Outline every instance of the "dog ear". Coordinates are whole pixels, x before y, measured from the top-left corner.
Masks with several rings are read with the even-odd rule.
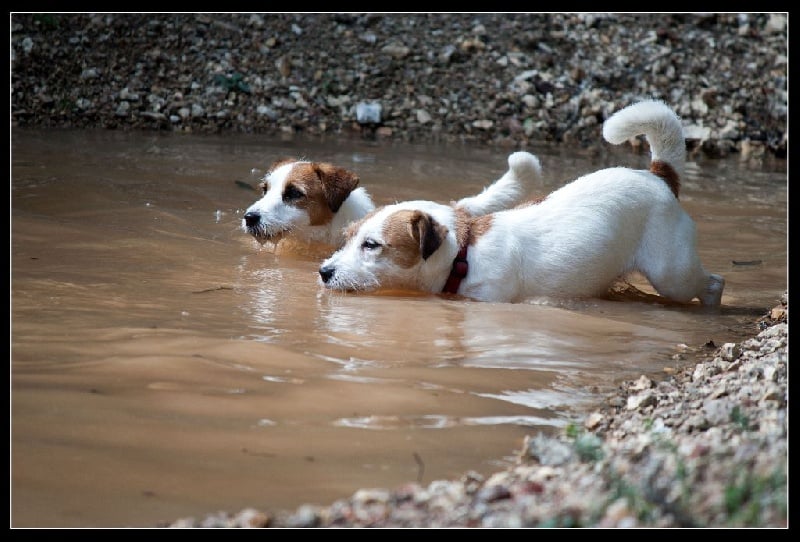
[[[326,163],[314,163],[313,166],[314,171],[322,183],[325,198],[329,207],[332,212],[337,212],[344,201],[353,190],[358,186],[360,179],[356,174],[343,168]]]
[[[430,214],[418,210],[413,212],[408,226],[410,235],[418,242],[422,258],[426,260],[437,250],[444,240],[448,232],[447,227],[437,222]]]

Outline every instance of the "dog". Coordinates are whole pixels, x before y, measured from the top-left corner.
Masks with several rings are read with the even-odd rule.
[[[341,230],[351,222],[361,218],[374,209],[375,205],[364,188],[358,187],[359,177],[353,172],[329,163],[283,158],[273,163],[259,186],[263,196],[247,208],[242,220],[242,229],[262,245],[268,242],[276,244],[289,234],[298,240],[333,245],[341,243]]]
[[[303,242],[338,247],[344,240],[343,230],[349,224],[364,217],[376,207],[365,189],[359,186],[360,179],[356,173],[329,163],[285,158],[273,163],[259,186],[262,196],[247,209],[242,218],[242,229],[262,245],[268,242],[275,244],[288,237]],[[479,194],[459,200],[458,205],[476,215],[489,213],[515,205],[523,195],[522,185],[532,180],[537,172],[532,167],[536,157],[521,150],[509,155],[507,172]]]
[[[545,196],[541,201],[475,217],[457,206],[447,206],[428,201],[403,202],[380,207],[348,228],[346,244],[321,263],[318,279],[323,287],[336,291],[413,290],[457,295],[479,301],[517,302],[536,297],[563,298],[604,297],[615,280],[638,270],[664,299],[685,304],[697,298],[703,306],[719,307],[725,282],[722,276],[705,271],[697,254],[695,224],[679,203],[680,176],[684,173],[686,146],[680,120],[670,107],[658,100],[646,100],[629,106],[615,113],[603,124],[603,136],[607,142],[617,145],[643,134],[650,145],[651,159],[649,171],[616,166],[587,174]]]

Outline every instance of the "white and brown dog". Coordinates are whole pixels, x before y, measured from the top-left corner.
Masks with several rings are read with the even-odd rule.
[[[358,187],[359,177],[353,172],[331,164],[284,158],[273,163],[259,186],[263,195],[246,210],[242,220],[242,229],[262,245],[268,242],[279,243],[288,233],[298,240],[335,245],[341,241],[341,232],[346,225],[361,218],[374,209],[374,204],[364,188]]]
[[[344,240],[343,229],[349,224],[362,218],[374,209],[373,201],[363,187],[358,187],[359,177],[351,171],[331,164],[286,158],[275,162],[259,185],[264,195],[246,210],[242,220],[242,229],[263,245],[268,242],[276,243],[289,236],[301,242],[318,243],[338,247]],[[526,152],[515,152],[508,156],[508,171],[478,195],[461,199],[457,204],[473,215],[481,215],[510,207],[518,202],[523,193],[523,185],[534,179],[538,174],[536,157]]]
[[[683,304],[697,298],[705,306],[719,306],[725,282],[721,276],[706,272],[697,253],[694,222],[678,202],[679,180],[685,165],[685,141],[680,120],[670,108],[660,101],[645,101],[629,106],[610,117],[603,126],[604,139],[616,145],[644,133],[651,147],[650,171],[620,167],[604,169],[581,177],[555,191],[539,202],[481,216],[471,216],[457,206],[449,206],[427,201],[409,201],[381,207],[349,228],[346,244],[323,262],[319,270],[321,283],[331,290],[368,291],[380,288],[455,293],[475,300],[513,302],[535,297],[604,297],[615,280],[635,270],[643,274],[661,296]]]

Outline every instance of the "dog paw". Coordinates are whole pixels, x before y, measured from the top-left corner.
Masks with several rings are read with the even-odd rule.
[[[704,305],[713,306],[717,306],[721,304],[721,299],[725,284],[725,280],[722,276],[714,274],[710,274],[707,280],[706,286],[700,298],[701,303]]]

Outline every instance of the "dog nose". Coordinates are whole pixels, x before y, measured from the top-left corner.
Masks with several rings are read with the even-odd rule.
[[[251,211],[244,214],[244,220],[246,225],[251,227],[257,225],[260,221],[261,216],[259,212]]]
[[[319,269],[319,273],[323,282],[323,283],[327,283],[331,278],[334,274],[336,268],[332,266],[323,266]]]

